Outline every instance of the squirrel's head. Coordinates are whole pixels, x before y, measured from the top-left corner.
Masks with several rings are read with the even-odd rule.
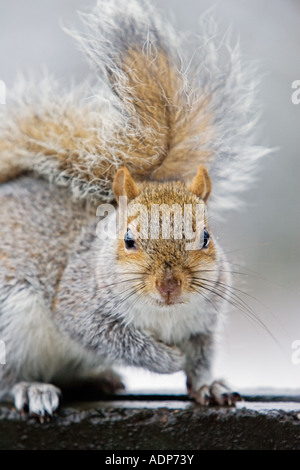
[[[115,177],[113,188],[116,199],[120,207],[119,212],[127,211],[125,221],[118,241],[117,260],[121,267],[121,271],[127,273],[128,288],[157,305],[165,306],[188,302],[191,296],[201,293],[201,288],[206,287],[209,291],[217,275],[217,252],[215,243],[209,228],[206,205],[211,191],[211,182],[208,172],[202,164],[193,180],[188,184],[180,181],[136,183],[126,168],[119,169]],[[127,206],[122,206],[122,201],[127,202]]]

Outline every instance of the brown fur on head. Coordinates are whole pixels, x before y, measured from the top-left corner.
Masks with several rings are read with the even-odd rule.
[[[195,177],[189,185],[179,181],[160,183],[154,182],[137,185],[127,169],[122,168],[117,172],[114,183],[115,196],[117,200],[122,196],[128,196],[128,223],[118,242],[118,260],[128,272],[140,273],[143,293],[148,295],[159,304],[168,305],[184,301],[188,295],[195,291],[194,279],[198,277],[199,271],[203,270],[214,269],[217,256],[215,244],[212,240],[204,247],[203,234],[205,229],[209,234],[206,205],[211,189],[211,182],[207,171],[201,164]],[[195,232],[194,239],[190,240],[178,224],[178,219],[172,214],[172,210],[177,210],[183,215],[185,210],[191,209],[191,229]],[[164,238],[162,231],[164,221],[168,221],[169,209],[171,209],[169,238]],[[143,238],[142,231],[146,224],[149,230],[147,238]],[[175,232],[181,233],[181,237],[174,236]],[[159,233],[155,230],[159,226]],[[180,231],[176,232],[179,226]],[[156,210],[156,220],[154,215]]]

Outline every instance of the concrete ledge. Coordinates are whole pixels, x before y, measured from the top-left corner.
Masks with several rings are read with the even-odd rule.
[[[203,408],[196,405],[184,396],[166,396],[124,395],[103,401],[65,404],[53,422],[41,424],[32,418],[20,417],[10,405],[0,406],[0,449],[36,449],[47,450],[51,449],[110,450],[202,450],[241,449],[245,450],[260,449],[300,449],[300,397],[278,396],[246,396],[245,401],[234,408]]]

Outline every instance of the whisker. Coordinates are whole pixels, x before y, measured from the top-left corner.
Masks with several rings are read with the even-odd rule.
[[[217,283],[213,286],[204,280],[204,283],[198,282],[199,287],[201,287],[218,296],[229,303],[236,309],[240,310],[243,313],[250,319],[265,330],[274,341],[282,351],[281,345],[278,340],[264,323],[249,306],[246,302],[233,292],[229,292],[228,285],[226,290],[221,286],[217,286]]]
[[[275,285],[276,287],[285,288],[284,286],[274,282],[268,280],[260,276],[253,271],[253,273],[249,273],[245,272],[228,270],[216,269],[204,269],[200,270],[194,270],[192,274],[215,273],[213,272],[219,273],[229,273],[237,275],[246,276],[254,279],[258,279],[267,282],[272,285]],[[278,318],[270,308],[269,306],[268,306],[256,297],[247,292],[240,289],[234,286],[230,286],[226,285],[226,287],[239,292],[258,303],[261,306],[271,315],[273,319],[286,334],[289,334],[285,326],[280,321]],[[237,266],[243,267],[235,263],[233,263]]]
[[[104,284],[105,287],[109,287],[121,284],[133,282],[140,280],[140,277],[136,277],[134,278],[121,280],[114,282],[111,283],[111,282],[107,284]]]
[[[249,314],[251,310],[251,313],[256,316],[255,312],[254,312],[244,300],[233,291],[236,290],[244,294],[244,292],[229,285],[224,284],[219,281],[214,281],[207,279],[202,278],[201,281],[213,288],[218,287],[224,294],[229,295],[231,299],[236,301],[238,306],[248,309]]]
[[[201,295],[207,302],[211,304],[214,309],[219,313],[220,313],[218,308],[217,307],[213,302],[212,299],[210,299],[206,296],[204,294],[201,290],[202,289],[196,289],[197,285],[196,286],[192,285],[194,284],[192,280],[191,286],[192,290],[197,293]]]
[[[267,308],[267,306],[266,306],[262,303],[254,296],[247,292],[240,289],[235,286],[224,283],[218,280],[216,281],[208,279],[203,278],[199,278],[199,280],[203,281],[210,282],[213,284],[217,283],[219,285],[223,286],[223,287],[232,291],[236,291],[259,303],[264,307]]]
[[[131,297],[136,294],[136,293],[142,289],[144,289],[145,285],[144,283],[139,283],[141,284],[137,284],[132,290],[128,292],[128,294],[123,297],[120,296],[120,300],[117,300],[116,308],[117,307],[125,302]]]
[[[217,268],[215,269],[207,269],[193,270],[192,272],[196,274],[199,273],[205,273],[209,272],[214,273],[214,272],[219,273],[225,273],[253,278],[254,279],[263,281],[272,285],[276,287],[281,287],[279,288],[287,289],[287,287],[274,281],[272,281],[268,279],[263,277],[258,273],[254,271],[248,272],[237,271],[228,269],[229,270],[226,270]],[[243,266],[236,263],[230,263],[239,267],[243,267]]]

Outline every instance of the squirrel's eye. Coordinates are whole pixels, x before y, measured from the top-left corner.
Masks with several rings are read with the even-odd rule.
[[[126,233],[124,238],[125,246],[128,249],[136,249],[136,243],[132,232],[129,228]]]
[[[210,236],[206,228],[204,228],[201,237],[201,244],[200,242],[201,248],[207,248],[209,244],[210,238]]]

